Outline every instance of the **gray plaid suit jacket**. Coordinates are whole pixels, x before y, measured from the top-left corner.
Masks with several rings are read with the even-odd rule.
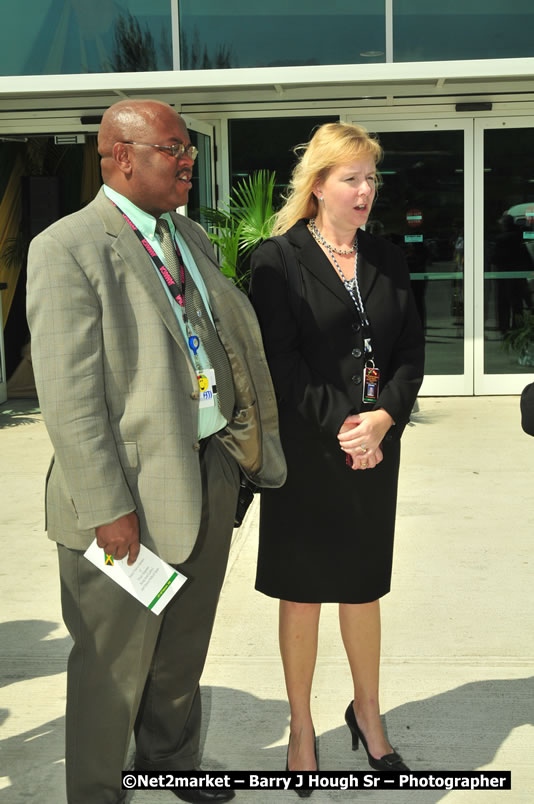
[[[200,521],[202,496],[197,435],[198,415],[198,385],[184,339],[166,294],[146,252],[122,216],[101,191],[86,208],[55,223],[32,241],[28,261],[28,317],[32,338],[32,358],[41,409],[55,451],[47,479],[46,503],[48,536],[70,548],[85,549],[93,539],[95,527],[137,510],[142,542],[172,564],[188,558],[196,539]],[[177,214],[174,223],[187,242],[208,289],[216,326],[230,358],[236,389],[236,416],[219,436],[246,473],[257,485],[277,487],[285,481],[286,467],[278,436],[277,408],[257,321],[248,299],[220,273],[211,245],[201,226]]]

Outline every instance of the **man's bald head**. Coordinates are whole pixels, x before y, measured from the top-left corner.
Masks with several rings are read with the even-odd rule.
[[[98,136],[98,150],[101,157],[101,170],[104,183],[131,200],[135,204],[151,214],[161,213],[181,206],[187,202],[194,159],[184,153],[177,158],[160,146],[180,144],[188,145],[190,141],[186,126],[179,114],[168,104],[155,100],[124,100],[116,103],[104,112]]]
[[[103,115],[98,135],[98,151],[103,160],[112,156],[114,143],[142,139],[147,129],[151,129],[157,121],[159,115],[171,113],[176,114],[168,104],[154,100],[123,100],[109,107]],[[102,169],[106,169],[103,164]]]

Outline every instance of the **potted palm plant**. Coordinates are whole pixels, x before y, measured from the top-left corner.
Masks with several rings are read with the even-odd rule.
[[[213,244],[217,246],[219,252],[221,271],[235,283],[242,290],[247,288],[250,274],[249,259],[251,251],[262,241],[271,235],[274,217],[273,202],[273,192],[275,184],[275,173],[260,169],[243,179],[232,189],[228,202],[218,209],[204,207],[201,211],[207,220],[210,228],[208,235]]]

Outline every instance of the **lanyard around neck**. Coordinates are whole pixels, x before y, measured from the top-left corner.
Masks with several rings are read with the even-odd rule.
[[[355,272],[353,280],[347,280],[338,262],[330,245],[321,237],[321,241],[328,252],[333,264],[338,272],[345,288],[351,297],[359,317],[362,330],[365,356],[369,360],[373,358],[373,350],[371,340],[371,332],[370,323],[363,302],[360,289],[358,277],[358,242],[357,235],[354,242],[355,252]]]
[[[131,220],[118,206],[114,201],[111,201],[122,215],[147,252],[153,263],[162,276],[169,291],[174,300],[179,304],[181,311],[188,338],[188,344],[193,355],[195,366],[200,371],[200,363],[197,354],[200,343],[198,336],[194,334],[191,328],[185,305],[186,278],[185,267],[180,253],[176,251],[178,261],[180,270],[180,284],[179,286],[150,244]]]

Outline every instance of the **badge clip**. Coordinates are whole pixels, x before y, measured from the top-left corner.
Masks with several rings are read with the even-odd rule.
[[[188,341],[190,349],[192,350],[195,358],[200,345],[200,340],[197,335],[193,335],[189,337]]]

